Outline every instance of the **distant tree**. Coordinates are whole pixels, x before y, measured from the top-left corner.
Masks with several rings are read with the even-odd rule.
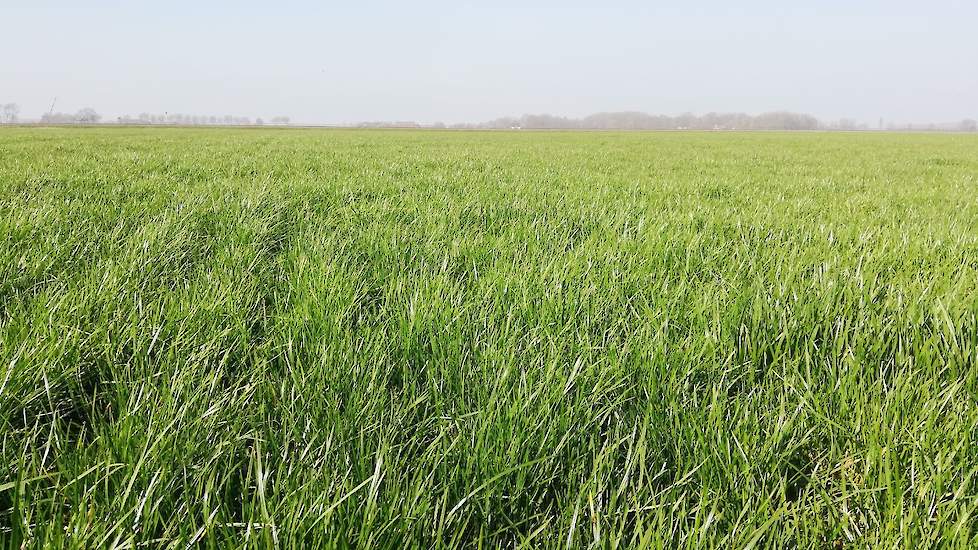
[[[272,124],[284,125],[288,125],[290,122],[290,118],[287,116],[277,116],[271,119]]]
[[[89,124],[98,123],[102,117],[94,109],[90,108],[83,108],[76,113],[75,117],[75,121],[79,123],[84,123]]]
[[[258,118],[255,120],[255,124],[259,126],[263,126],[264,124],[264,122],[262,118]]]
[[[960,124],[960,130],[967,132],[973,132],[978,131],[978,121],[971,119],[964,119]]]
[[[2,106],[2,122],[7,123],[16,123],[20,112],[20,107],[15,103],[7,103]]]

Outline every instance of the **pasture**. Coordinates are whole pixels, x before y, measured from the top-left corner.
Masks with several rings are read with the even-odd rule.
[[[0,129],[0,539],[10,547],[481,547],[975,547],[978,533],[978,137],[939,134],[484,132],[197,129]]]

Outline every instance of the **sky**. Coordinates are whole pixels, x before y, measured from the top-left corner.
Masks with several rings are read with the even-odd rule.
[[[5,0],[0,21],[0,103],[18,102],[22,118],[38,118],[57,97],[54,111],[71,112],[90,106],[107,117],[147,112],[260,117],[289,116],[294,122],[341,123],[364,121],[472,122],[525,113],[547,113],[576,117],[598,112],[631,110],[659,114],[788,110],[812,114],[824,120],[851,118],[867,122],[946,122],[978,117],[978,2],[947,0],[825,0],[804,3],[790,0],[590,1],[450,1],[174,0],[167,2],[88,0]]]

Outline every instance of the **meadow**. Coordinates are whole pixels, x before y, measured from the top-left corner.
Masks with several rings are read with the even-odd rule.
[[[261,547],[304,548],[976,547],[978,533],[978,136],[937,134],[480,132],[205,129],[0,129],[0,540],[6,547],[109,548]]]

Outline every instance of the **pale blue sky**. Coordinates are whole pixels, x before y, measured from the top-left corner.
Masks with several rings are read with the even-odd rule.
[[[124,2],[120,1],[4,0],[0,37],[0,102],[19,102],[23,117],[38,117],[57,95],[57,110],[71,112],[88,105],[109,116],[145,112],[256,116],[288,115],[301,122],[348,122],[364,120],[475,121],[534,111],[575,116],[601,111],[637,110],[668,115],[682,112],[796,110],[828,119],[851,117],[866,121],[949,121],[978,116],[978,0],[824,0],[791,6],[784,0],[657,2],[500,1],[488,2],[383,1],[319,2],[305,0]]]

